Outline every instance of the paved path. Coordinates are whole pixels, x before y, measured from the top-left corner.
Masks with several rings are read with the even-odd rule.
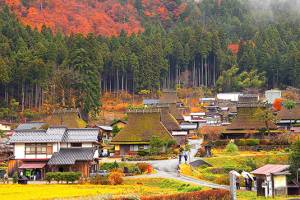
[[[196,179],[182,175],[178,176],[177,172],[177,168],[179,163],[179,159],[174,159],[170,160],[166,160],[148,161],[146,162],[152,165],[154,169],[156,169],[157,173],[155,174],[130,177],[131,178],[169,178],[174,179],[185,182],[202,186],[220,189],[229,189],[229,187],[224,185],[220,185],[213,183],[201,180]],[[195,156],[202,143],[202,140],[188,140],[189,144],[191,145],[191,149],[189,159],[190,163],[191,162],[195,160]]]

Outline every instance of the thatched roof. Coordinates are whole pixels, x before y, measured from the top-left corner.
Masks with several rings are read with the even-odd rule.
[[[169,104],[169,109],[172,116],[178,121],[184,121],[184,118],[180,110],[177,106],[176,104]]]
[[[114,144],[148,144],[153,136],[156,136],[162,139],[169,140],[173,138],[165,126],[161,123],[161,114],[159,109],[155,110],[150,110],[128,111],[128,125],[119,132],[116,137],[113,138],[111,143]]]
[[[232,130],[257,130],[267,128],[264,121],[260,120],[259,119],[255,117],[255,113],[257,109],[258,108],[249,107],[251,108],[240,108],[238,109],[238,113],[236,117],[229,126],[226,127],[226,131],[224,132],[229,132]],[[273,122],[269,122],[269,128],[275,130],[273,129],[277,129],[276,125]]]
[[[296,120],[300,119],[300,104],[296,104],[295,108],[294,108],[290,110],[289,110],[284,107],[278,112],[277,117],[280,120]]]
[[[179,99],[177,95],[176,91],[170,90],[165,90],[164,92],[163,90],[161,97],[160,95],[159,103],[162,104],[171,104],[179,102]]]
[[[69,110],[63,109],[65,110],[58,110],[53,112],[51,116],[47,117],[45,120],[45,122],[51,126],[64,126],[68,128],[84,128],[86,127],[86,123],[82,118],[81,120],[80,115],[78,111],[74,109],[70,110]]]
[[[159,107],[161,111],[161,120],[162,124],[166,127],[168,131],[171,131],[180,130],[180,127],[178,122],[177,121],[171,114],[168,106],[163,106]]]

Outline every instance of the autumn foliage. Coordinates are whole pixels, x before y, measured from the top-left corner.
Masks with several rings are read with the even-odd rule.
[[[42,26],[45,25],[55,31],[59,30],[66,34],[77,33],[81,33],[85,35],[89,33],[94,33],[98,35],[115,36],[119,35],[122,30],[126,31],[129,34],[142,32],[144,29],[141,24],[142,16],[139,15],[134,0],[130,0],[122,2],[117,0],[80,0],[82,1],[74,0],[4,0],[6,4],[8,4],[16,14],[22,23],[41,30]],[[158,17],[162,20],[175,20],[185,11],[186,7],[185,3],[178,4],[174,1],[166,0],[141,0],[141,8],[144,16],[156,18]]]
[[[276,111],[280,111],[282,107],[283,101],[283,99],[282,98],[279,98],[275,99],[273,103],[273,107]]]
[[[146,197],[142,197],[141,200],[196,200],[194,199],[201,200],[229,200],[230,198],[230,196],[229,191],[225,190],[207,190],[205,191],[200,191],[185,193],[174,194],[170,195],[152,196]]]

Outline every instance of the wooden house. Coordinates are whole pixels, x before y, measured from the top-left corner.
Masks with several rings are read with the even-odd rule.
[[[257,194],[257,196],[262,196],[269,197],[283,195],[287,195],[288,186],[287,177],[290,174],[288,170],[290,166],[288,165],[284,165],[268,164],[255,170],[251,172],[256,178]]]
[[[175,117],[171,114],[169,106],[159,106],[158,108],[160,109],[161,113],[161,121],[163,125],[164,125],[174,138],[176,140],[177,144],[181,145],[185,144],[188,138],[188,131],[184,130],[182,130],[178,122]]]
[[[21,172],[29,178],[36,180],[43,179],[47,171],[80,171],[84,177],[89,176],[89,172],[95,169],[97,164],[93,161],[99,157],[98,148],[99,129],[97,128],[69,129],[65,127],[51,127],[46,130],[17,130],[12,136],[9,141],[13,146],[14,150],[13,158],[9,162],[9,175],[12,176],[16,171]]]
[[[289,129],[297,124],[300,124],[300,103],[297,103],[295,107],[295,108],[288,110],[287,108],[283,107],[282,108],[277,114],[277,122],[278,126],[283,127],[281,128]]]
[[[267,129],[266,124],[265,122],[257,118],[255,115],[258,109],[268,109],[265,106],[258,101],[258,96],[256,95],[241,95],[243,96],[239,96],[239,101],[237,107],[237,115],[233,120],[230,125],[228,125],[222,135],[223,138],[240,138],[257,137],[261,137],[261,133],[262,131]],[[269,129],[273,132],[277,132],[277,127],[272,121],[268,122]]]
[[[164,140],[172,140],[173,138],[171,134],[161,121],[161,111],[158,109],[149,109],[145,110],[134,110],[128,111],[128,125],[121,130],[112,140],[111,144],[115,145],[115,155],[120,156],[136,154],[139,150],[145,150],[149,149],[149,144],[152,137],[158,137]]]

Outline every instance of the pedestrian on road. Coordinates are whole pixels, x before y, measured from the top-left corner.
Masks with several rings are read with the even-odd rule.
[[[240,190],[240,181],[239,177],[236,177],[236,189],[239,190]]]
[[[188,159],[188,155],[187,151],[184,151],[183,153],[185,161],[186,164]]]
[[[248,185],[249,187],[249,191],[252,191],[252,187],[253,181],[250,177],[249,179]]]
[[[179,149],[179,164],[181,164],[181,162],[183,154],[183,148],[181,146]]]
[[[177,167],[177,176],[180,177],[180,163]]]
[[[180,152],[179,157],[179,164],[181,164],[182,154]]]

